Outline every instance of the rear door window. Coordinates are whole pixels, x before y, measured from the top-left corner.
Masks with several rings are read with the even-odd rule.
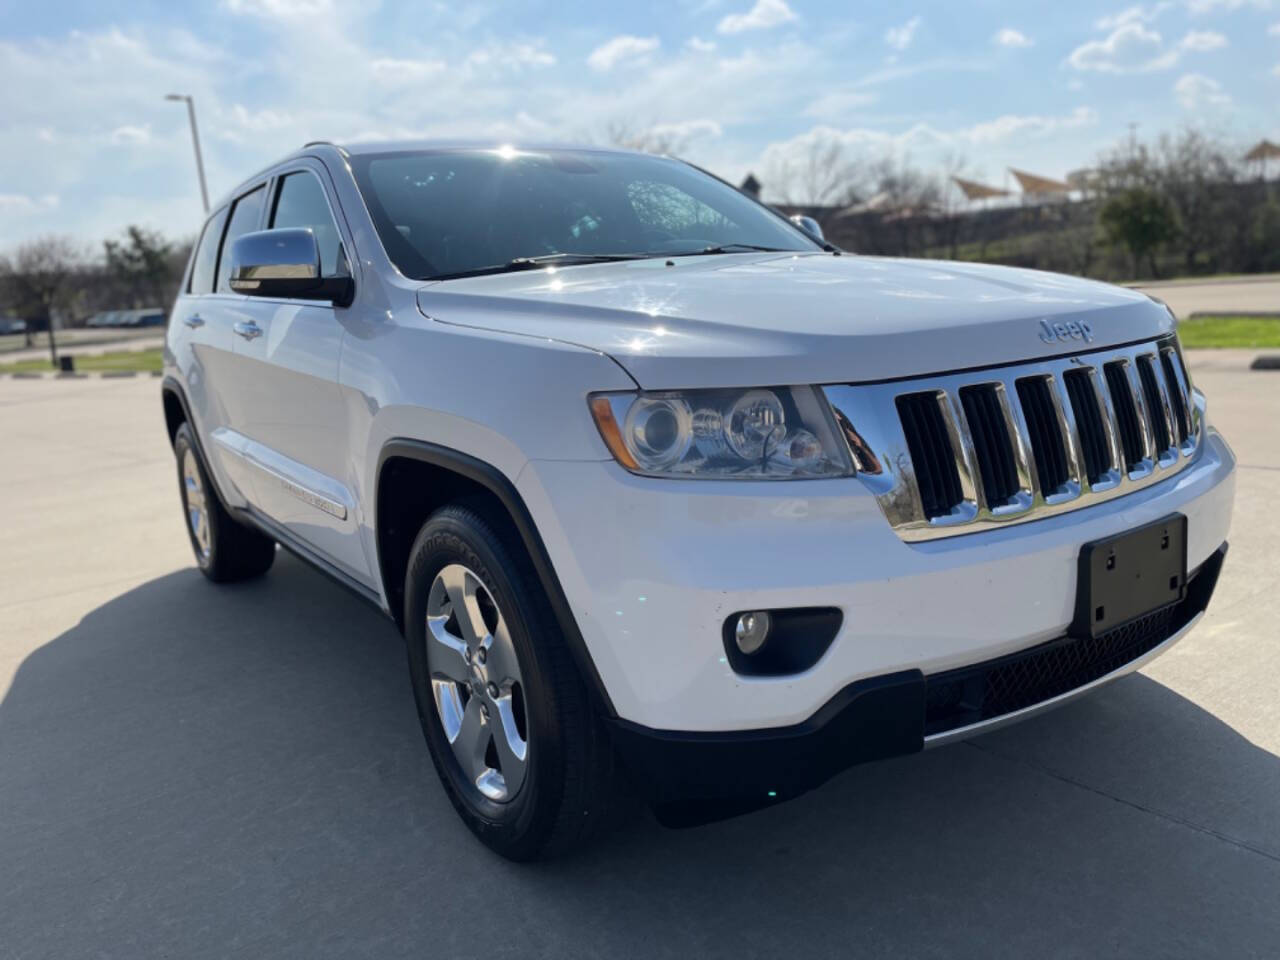
[[[221,237],[229,209],[224,207],[217,212],[207,221],[199,242],[194,259],[191,275],[187,291],[196,295],[211,293]]]
[[[244,234],[258,230],[260,226],[266,186],[261,186],[240,197],[233,206],[221,247],[216,278],[216,291],[220,293],[231,293],[229,278],[231,262],[231,250],[236,239]]]

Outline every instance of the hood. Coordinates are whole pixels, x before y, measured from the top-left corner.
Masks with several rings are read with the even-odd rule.
[[[644,389],[871,381],[1058,356],[1156,337],[1173,329],[1169,312],[1140,292],[1061,275],[990,265],[819,254],[734,254],[585,265],[434,282],[420,288],[417,299],[422,313],[441,322],[558,340],[606,353],[624,367]],[[1083,322],[1092,333],[1090,343],[1079,336]]]

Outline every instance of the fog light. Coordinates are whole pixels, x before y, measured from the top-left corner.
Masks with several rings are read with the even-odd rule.
[[[734,633],[737,647],[743,654],[750,655],[755,653],[761,649],[767,640],[772,624],[771,615],[763,610],[741,614],[736,623]]]

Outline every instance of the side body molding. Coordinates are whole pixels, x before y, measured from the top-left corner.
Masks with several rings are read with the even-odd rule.
[[[483,487],[496,496],[513,521],[551,605],[564,638],[597,707],[603,717],[612,719],[617,714],[592,659],[544,544],[526,505],[511,481],[495,467],[467,454],[437,444],[405,438],[392,438],[385,443],[379,455],[375,489],[379,489],[383,466],[391,458],[407,458],[450,470]],[[380,552],[378,559],[379,574],[385,583],[387,570],[385,561]]]

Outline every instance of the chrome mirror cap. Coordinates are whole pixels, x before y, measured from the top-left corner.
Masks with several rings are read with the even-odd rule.
[[[318,246],[311,230],[300,228],[279,228],[244,234],[235,240],[231,252],[230,288],[235,292],[251,296],[328,301],[344,306],[350,304],[355,285],[350,277],[322,277]]]
[[[825,241],[824,233],[820,224],[814,218],[800,214],[796,214],[789,217],[791,222],[810,235],[820,241]]]

